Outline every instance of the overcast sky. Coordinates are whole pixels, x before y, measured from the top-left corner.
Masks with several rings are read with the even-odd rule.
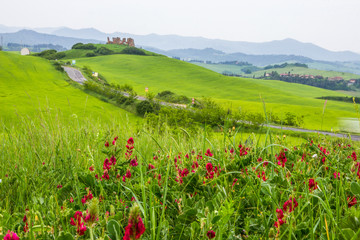
[[[9,26],[42,27],[56,27],[65,26],[73,28],[86,28],[93,27],[105,32],[112,32],[117,31],[138,34],[147,34],[151,33],[164,34],[174,34],[186,36],[199,36],[229,40],[259,42],[278,40],[286,38],[293,38],[303,42],[311,42],[330,50],[350,50],[360,53],[360,33],[359,29],[360,17],[360,0],[216,0],[183,0],[179,1],[163,0],[65,0],[58,1],[51,0],[0,0],[0,24]]]

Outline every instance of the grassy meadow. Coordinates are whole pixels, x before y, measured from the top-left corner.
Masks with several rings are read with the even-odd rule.
[[[32,240],[43,239],[60,240],[89,239],[93,240],[208,239],[358,239],[360,235],[360,212],[357,201],[360,197],[360,164],[358,160],[360,144],[346,139],[332,138],[316,134],[292,134],[288,131],[261,128],[253,130],[225,125],[216,132],[204,124],[193,131],[183,128],[157,127],[95,95],[72,83],[64,73],[57,71],[50,61],[37,57],[0,52],[0,221],[0,240]],[[103,75],[110,83],[131,85],[141,95],[147,86],[154,93],[167,90],[197,98],[210,96],[227,108],[264,112],[260,94],[266,103],[266,109],[277,113],[292,112],[305,115],[305,128],[319,128],[324,104],[323,100],[313,99],[322,96],[344,96],[340,93],[286,82],[226,77],[204,68],[161,56],[138,56],[121,54],[108,56],[77,59],[77,66],[87,66]],[[356,116],[353,105],[340,102],[327,101],[323,128],[330,129],[339,116]]]
[[[165,57],[154,56],[112,55],[92,58],[83,58],[77,59],[78,66],[88,66],[94,71],[101,73],[110,83],[119,84],[129,84],[133,86],[136,92],[140,95],[145,95],[145,88],[148,87],[150,92],[157,93],[164,90],[169,90],[179,94],[197,98],[207,97],[211,97],[227,108],[249,112],[263,112],[263,104],[259,96],[265,101],[267,110],[281,116],[286,112],[292,112],[300,115],[304,115],[304,125],[301,127],[312,129],[334,130],[338,129],[337,117],[356,117],[357,114],[355,110],[353,104],[333,101],[327,101],[324,119],[322,116],[325,100],[319,100],[314,98],[324,96],[345,96],[344,94],[337,92],[304,85],[271,80],[261,80],[223,76],[210,70],[188,63]]]
[[[129,118],[137,121],[139,119],[134,115],[85,93],[71,84],[72,83],[65,81],[68,79],[67,75],[56,70],[48,61],[38,57],[26,56],[22,56],[4,52],[0,52],[0,61],[1,65],[0,70],[0,103],[1,109],[0,114],[0,118],[7,122],[13,122],[21,116],[28,116],[31,118],[50,112],[58,113],[67,119],[72,118],[82,118],[87,117],[100,118],[104,120],[110,121],[114,118]]]

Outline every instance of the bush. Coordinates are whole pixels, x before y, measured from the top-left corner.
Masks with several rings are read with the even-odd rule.
[[[64,72],[64,70],[59,62],[53,62],[53,66],[55,66],[55,69],[61,72]]]
[[[148,101],[140,101],[136,106],[136,110],[139,115],[142,116],[143,116],[147,113],[152,113],[154,112],[154,108],[152,103]]]
[[[121,54],[125,54],[138,55],[146,55],[146,53],[142,50],[135,47],[128,47],[124,49],[121,52]]]
[[[97,47],[93,44],[91,43],[85,44],[81,43],[77,43],[71,47],[73,48],[71,49],[78,49],[91,50],[95,50],[96,48]]]
[[[0,51],[2,51],[2,46],[0,46]]]
[[[59,52],[55,54],[55,59],[61,59],[65,57],[67,55],[63,52]]]
[[[156,95],[156,98],[163,100],[167,102],[176,103],[184,104],[188,104],[190,103],[190,99],[187,97],[183,95],[178,95],[170,91],[166,90],[162,92],[161,92]]]
[[[72,48],[73,49],[81,49],[84,44],[82,43],[77,43],[73,45]]]
[[[100,55],[110,55],[114,53],[115,52],[105,47],[100,47],[100,48],[94,51],[96,53]]]
[[[93,52],[89,52],[88,54],[87,52],[85,56],[88,57],[93,57],[97,55]]]

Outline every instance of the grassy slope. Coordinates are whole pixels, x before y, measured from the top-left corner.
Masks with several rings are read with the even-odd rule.
[[[132,119],[136,118],[131,114],[110,104],[103,102],[96,98],[86,94],[80,90],[73,87],[63,80],[68,76],[55,70],[53,66],[48,61],[38,57],[25,56],[21,56],[4,52],[0,52],[0,107],[1,105],[0,117],[8,121],[14,121],[17,117],[17,115],[34,117],[49,110],[56,113],[58,109],[64,117],[68,118],[74,114],[80,118],[84,116],[111,120],[112,117],[121,118],[127,115]]]
[[[218,73],[223,73],[224,71],[228,71],[237,74],[244,75],[244,72],[241,70],[247,67],[245,66],[230,65],[220,64],[215,64],[197,63],[193,63],[193,64],[209,69]]]
[[[254,74],[256,78],[257,77],[263,76],[265,72],[269,72],[276,71],[280,74],[283,73],[287,73],[289,72],[293,74],[310,75],[321,75],[324,77],[334,77],[336,76],[343,77],[345,80],[356,79],[360,78],[360,75],[358,75],[350,73],[331,71],[326,71],[322,70],[314,69],[299,67],[286,67],[284,68],[277,68],[265,70],[261,70],[247,75],[247,76],[252,77]]]
[[[297,84],[288,83],[279,81],[259,80],[231,77],[227,77],[204,68],[188,63],[164,57],[139,56],[121,55],[115,55],[101,57],[78,59],[77,63],[80,65],[86,65],[99,72],[105,76],[109,82],[121,84],[127,83],[133,85],[139,95],[144,95],[144,88],[148,86],[150,91],[156,93],[163,90],[169,90],[192,97],[211,97],[222,103],[227,107],[251,111],[262,112],[263,108],[262,103],[259,97],[261,95],[265,100],[267,109],[280,115],[286,112],[292,112],[306,116],[304,128],[321,129],[322,112],[324,104],[324,100],[313,99],[316,97],[325,96],[343,96],[343,94],[333,91]],[[356,117],[352,104],[332,101],[328,101],[325,114],[324,123],[324,129],[337,128],[337,117]]]

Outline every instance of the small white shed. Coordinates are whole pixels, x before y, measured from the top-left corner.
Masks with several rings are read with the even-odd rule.
[[[22,48],[20,52],[22,56],[23,55],[30,55],[30,50],[27,48]]]

